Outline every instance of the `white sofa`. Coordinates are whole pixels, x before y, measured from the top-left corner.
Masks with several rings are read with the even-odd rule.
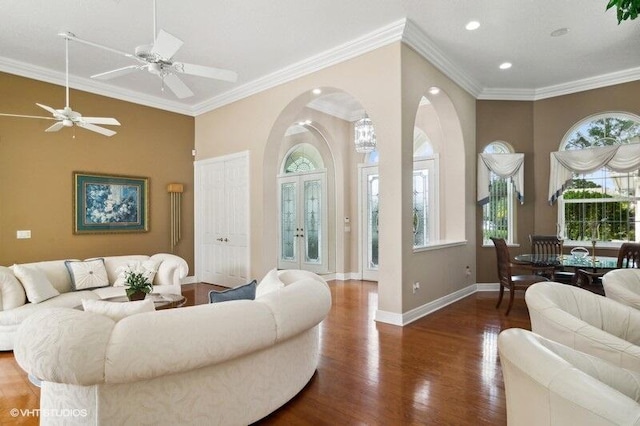
[[[24,287],[13,271],[16,265],[9,267],[0,266],[0,350],[13,350],[15,334],[18,327],[27,317],[42,309],[52,307],[67,307],[72,308],[82,304],[82,299],[101,299],[125,294],[125,287],[112,287],[118,277],[119,269],[135,262],[145,262],[151,260],[159,264],[153,281],[155,293],[168,293],[181,294],[181,280],[187,276],[188,270],[188,265],[185,260],[180,257],[170,254],[161,253],[152,256],[140,255],[114,256],[102,257],[110,285],[106,287],[80,291],[73,291],[72,280],[64,260],[44,261],[24,264],[20,266],[34,267],[45,274],[51,284],[60,294],[47,300],[37,303],[30,303],[26,296]]]
[[[630,269],[619,269],[611,271],[605,274],[602,279],[606,297],[640,310],[640,269]]]
[[[622,367],[640,372],[640,311],[607,298],[577,287],[553,282],[533,284],[524,294],[531,321],[532,332],[580,351],[593,355]]]
[[[281,276],[284,286],[257,296],[255,300],[240,300],[136,314],[116,322],[103,315],[66,308],[54,308],[38,311],[25,320],[19,329],[14,352],[16,360],[24,370],[42,380],[40,407],[41,424],[91,425],[242,425],[257,421],[290,400],[308,383],[317,368],[319,356],[319,325],[331,307],[331,296],[327,284],[318,276],[285,271]],[[64,410],[77,416],[42,416],[42,413],[60,413]]]
[[[507,424],[511,426],[530,425],[640,425],[640,373],[630,371],[544,338],[527,330],[513,328],[502,331],[498,338],[498,350],[504,379],[507,408]]]

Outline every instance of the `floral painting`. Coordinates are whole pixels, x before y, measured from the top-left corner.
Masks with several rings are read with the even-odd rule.
[[[74,233],[119,232],[143,232],[148,231],[148,179],[128,176],[98,175],[78,172],[74,172],[74,184],[75,190],[74,207],[75,222]]]

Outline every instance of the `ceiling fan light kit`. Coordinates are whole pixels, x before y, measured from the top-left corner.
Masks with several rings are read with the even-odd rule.
[[[31,118],[53,120],[57,121],[45,130],[45,132],[56,132],[60,130],[64,127],[73,127],[74,124],[82,128],[107,136],[113,136],[117,132],[103,127],[97,126],[97,124],[106,125],[121,125],[115,118],[107,117],[84,117],[78,112],[74,111],[69,105],[69,54],[68,47],[69,37],[65,37],[65,81],[66,103],[64,109],[55,109],[44,104],[36,103],[36,105],[50,113],[52,117],[0,113],[0,116],[16,117],[21,118]]]
[[[108,80],[126,75],[136,71],[145,70],[161,79],[161,88],[164,92],[165,84],[177,98],[182,99],[195,95],[190,89],[176,74],[185,74],[231,82],[238,80],[235,71],[173,61],[173,57],[184,44],[182,40],[163,30],[156,31],[156,2],[153,1],[153,34],[154,40],[152,44],[137,45],[133,54],[124,52],[95,42],[78,38],[75,34],[67,32],[58,35],[78,42],[124,56],[137,61],[138,65],[132,65],[92,75],[91,78],[101,80]]]

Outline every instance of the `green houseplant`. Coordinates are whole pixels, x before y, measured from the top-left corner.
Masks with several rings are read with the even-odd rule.
[[[615,6],[617,10],[617,14],[618,24],[619,24],[624,20],[630,19],[631,20],[636,19],[640,13],[640,0],[609,0],[606,9],[607,10]]]
[[[124,284],[126,288],[126,294],[129,300],[141,300],[145,298],[147,294],[153,290],[153,286],[148,277],[148,272],[134,269],[128,269],[125,273],[125,280]]]

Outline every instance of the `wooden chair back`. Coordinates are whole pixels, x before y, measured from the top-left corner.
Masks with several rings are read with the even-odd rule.
[[[509,252],[508,247],[505,240],[501,238],[495,238],[491,238],[496,249],[497,263],[497,268],[500,284],[510,289],[511,275],[511,261]]]
[[[618,269],[627,268],[640,268],[640,243],[623,243],[620,248],[618,254],[617,267]]]
[[[560,240],[557,236],[553,235],[530,235],[531,253],[537,256],[561,255],[562,245]]]

